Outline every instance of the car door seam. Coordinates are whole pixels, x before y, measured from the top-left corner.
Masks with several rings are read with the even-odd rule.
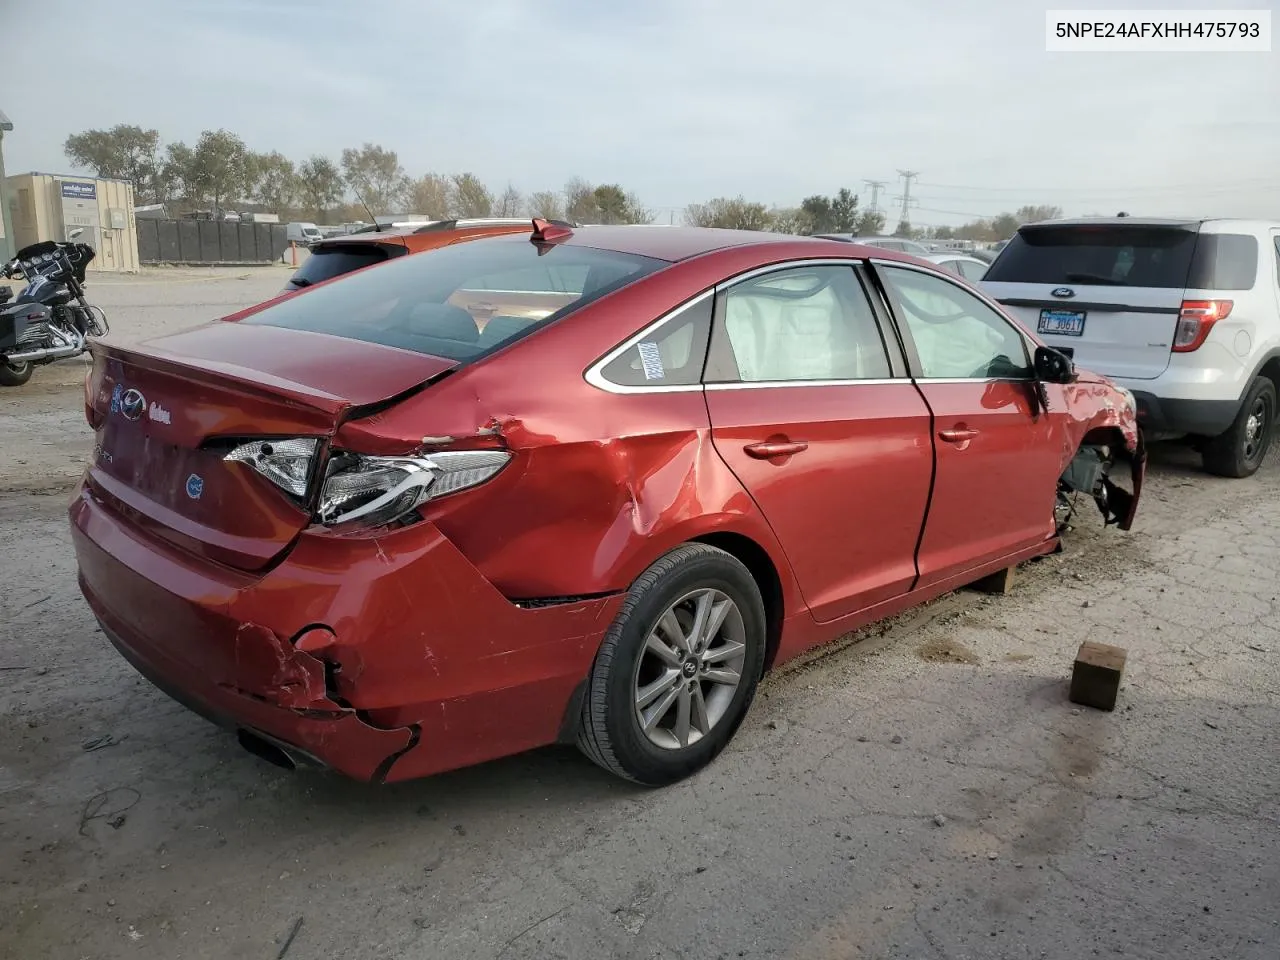
[[[927,498],[917,537],[913,558],[915,574],[907,594],[918,588],[921,575],[919,563],[921,550],[932,507],[938,469],[938,443],[936,434],[937,418],[927,397],[916,378],[912,378],[911,381],[929,414],[929,424],[928,433],[931,456],[931,472]]]

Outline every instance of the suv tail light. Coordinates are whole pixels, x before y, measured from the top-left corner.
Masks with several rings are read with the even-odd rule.
[[[1179,318],[1172,347],[1172,352],[1192,352],[1199,348],[1206,340],[1214,324],[1230,315],[1234,301],[1226,300],[1184,300],[1181,305]]]

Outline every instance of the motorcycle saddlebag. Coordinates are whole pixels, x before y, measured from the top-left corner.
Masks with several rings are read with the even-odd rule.
[[[0,354],[11,352],[21,341],[28,327],[45,325],[49,323],[51,315],[50,307],[37,303],[18,303],[14,304],[0,305]]]

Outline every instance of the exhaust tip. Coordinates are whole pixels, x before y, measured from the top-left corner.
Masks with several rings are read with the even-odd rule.
[[[297,765],[292,757],[283,749],[260,736],[244,729],[237,729],[237,736],[238,742],[245,750],[275,766],[291,771],[296,769]]]

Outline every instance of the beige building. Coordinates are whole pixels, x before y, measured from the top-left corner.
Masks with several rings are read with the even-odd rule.
[[[46,240],[66,241],[68,231],[78,228],[84,230],[77,240],[91,245],[98,254],[88,267],[89,271],[138,272],[139,259],[132,184],[128,181],[66,175],[28,173],[7,177],[4,191],[9,203],[10,246],[16,250],[33,243]]]

